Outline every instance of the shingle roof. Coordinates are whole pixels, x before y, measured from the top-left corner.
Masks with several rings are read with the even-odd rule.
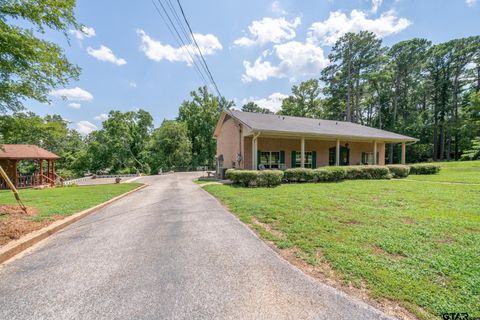
[[[376,139],[388,141],[417,141],[417,139],[387,131],[349,122],[315,119],[298,117],[274,115],[246,112],[235,110],[230,110],[225,112],[249,127],[254,131],[262,132],[283,133],[300,134],[324,136],[356,138],[363,139]]]
[[[45,159],[43,160],[52,159],[59,159],[60,157],[53,153],[46,150],[35,145],[21,144],[4,144],[0,146],[0,159],[14,159],[18,160],[27,159],[31,160],[38,159]]]

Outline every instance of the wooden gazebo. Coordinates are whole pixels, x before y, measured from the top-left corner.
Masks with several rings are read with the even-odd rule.
[[[55,154],[35,145],[19,144],[4,144],[0,146],[0,164],[9,177],[13,184],[18,188],[24,188],[47,185],[54,186],[57,180],[61,179],[55,172],[55,168],[54,161],[61,158]],[[23,160],[31,160],[36,162],[37,168],[34,174],[30,175],[20,175],[17,169],[17,164]],[[0,176],[0,188],[2,189],[6,188],[5,181]],[[46,160],[46,165],[43,164]]]

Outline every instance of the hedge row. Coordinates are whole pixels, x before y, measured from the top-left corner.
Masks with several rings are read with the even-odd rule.
[[[400,178],[404,178],[411,174],[430,174],[439,173],[440,166],[429,164],[416,164],[411,166],[403,165],[397,165],[377,166],[373,165],[365,166],[344,166],[340,167],[336,166],[315,169],[303,168],[292,168],[284,171],[276,170],[266,170],[262,171],[244,170],[228,169],[225,176],[236,184],[246,187],[261,186],[266,186],[270,187],[279,185],[283,182],[289,183],[304,182],[335,182],[343,180],[363,180]]]
[[[226,172],[226,178],[232,181],[234,183],[246,187],[262,186],[271,187],[276,186],[281,184],[283,179],[284,175],[283,171],[277,170],[266,170],[262,171],[246,170],[242,170],[228,169]]]
[[[439,172],[440,170],[440,166],[436,164],[414,164],[410,165],[410,174],[422,175],[429,174],[435,174]]]
[[[397,164],[398,165],[387,165],[388,168],[390,172],[394,178],[403,178],[407,177],[410,173],[410,166],[405,165],[401,165]]]

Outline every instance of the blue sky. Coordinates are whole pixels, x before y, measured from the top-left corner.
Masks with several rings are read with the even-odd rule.
[[[291,86],[303,80],[318,77],[320,72],[328,63],[327,57],[333,42],[344,33],[350,31],[370,30],[383,39],[385,45],[416,37],[424,37],[436,43],[460,37],[477,35],[480,30],[480,0],[312,0],[308,1],[280,0],[204,1],[183,0],[182,4],[209,66],[222,94],[236,103],[237,107],[248,101],[255,101],[261,105],[276,110],[284,97],[290,93]],[[125,111],[143,108],[151,113],[157,126],[165,119],[175,119],[180,103],[189,97],[189,92],[204,84],[186,58],[185,51],[179,47],[156,11],[151,1],[77,0],[77,20],[85,26],[85,33],[71,32],[69,41],[61,34],[49,32],[44,37],[62,45],[69,60],[82,68],[80,80],[51,93],[52,101],[51,106],[28,100],[27,107],[40,115],[56,113],[71,121],[71,126],[84,134],[101,126],[102,119],[112,108]]]

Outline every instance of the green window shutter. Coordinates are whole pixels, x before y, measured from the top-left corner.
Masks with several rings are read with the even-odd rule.
[[[281,164],[285,164],[285,151],[280,151],[280,162]]]
[[[377,152],[376,157],[376,165],[380,164],[379,163],[379,152]]]
[[[361,159],[361,163],[362,165],[365,164],[366,160],[366,153],[364,152],[362,152]]]
[[[292,151],[291,154],[291,168],[295,168],[296,166],[296,151]]]
[[[316,151],[312,151],[312,167],[314,170],[317,166]]]
[[[257,150],[257,168],[255,169],[258,169],[258,167],[261,163],[261,151],[259,150]]]

